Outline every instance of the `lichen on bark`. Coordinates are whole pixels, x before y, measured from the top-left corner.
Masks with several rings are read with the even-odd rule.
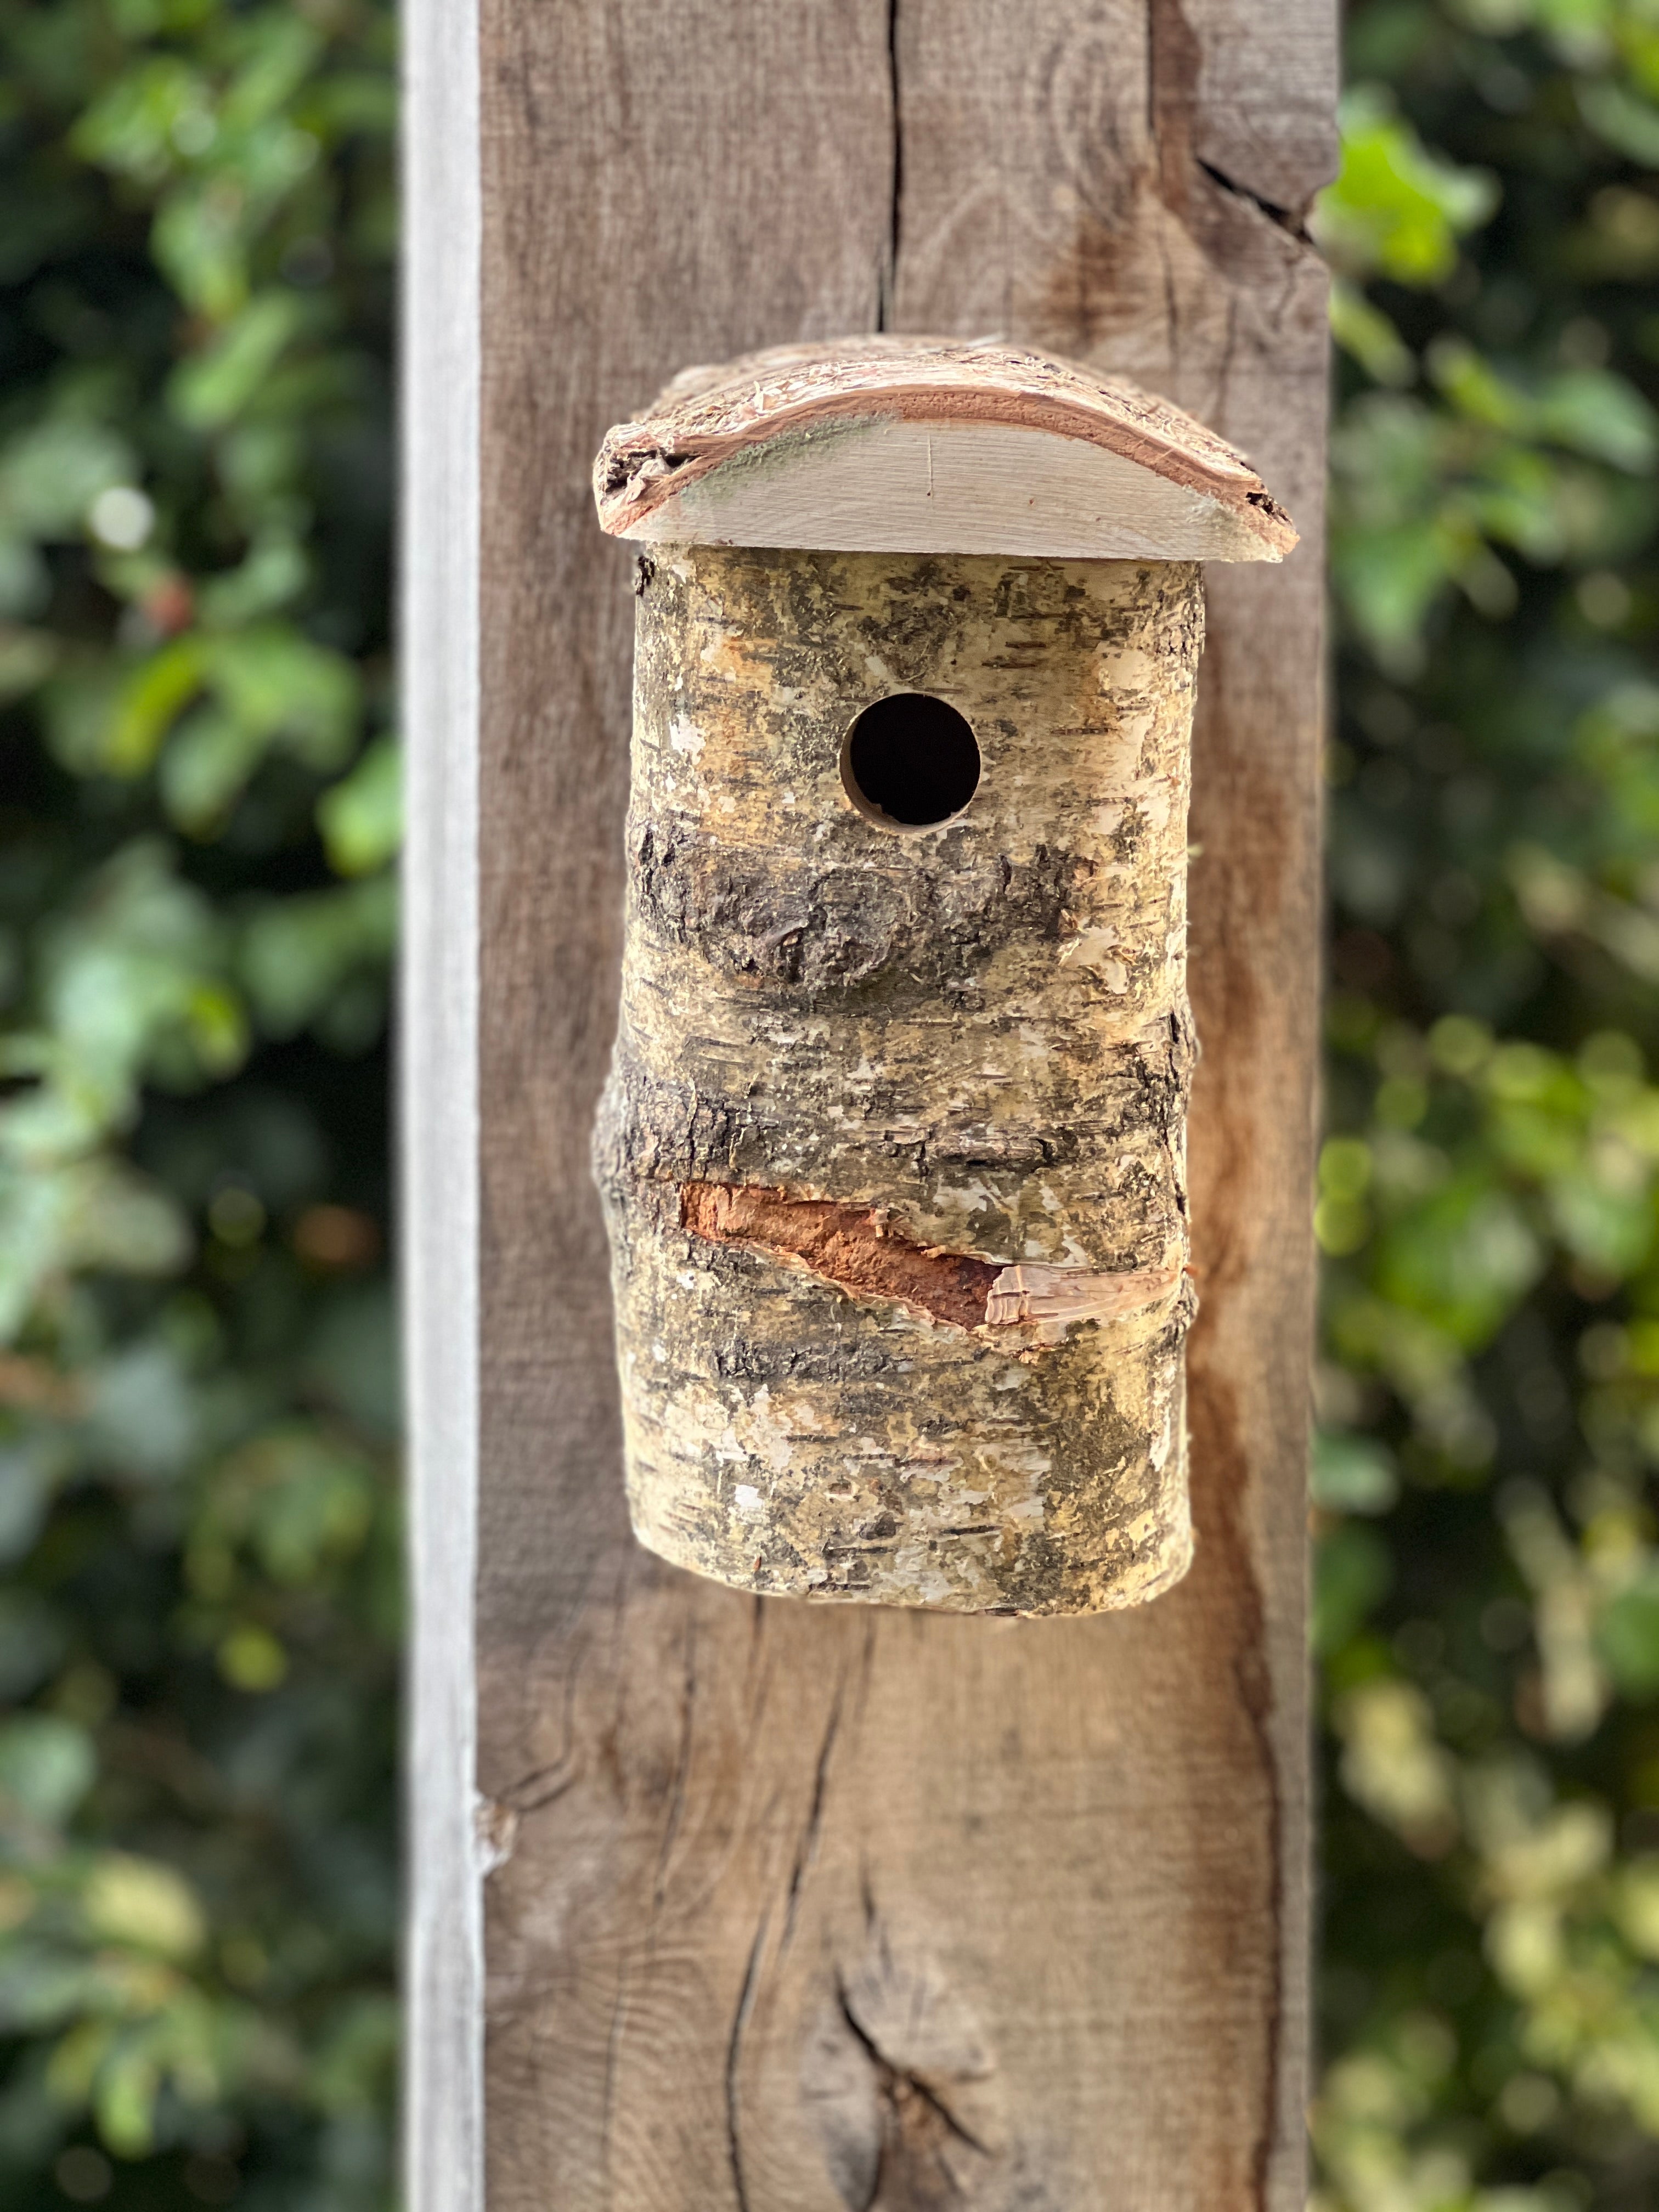
[[[628,918],[620,1027],[595,1148],[613,1251],[631,1510],[641,1540],[678,1564],[757,1591],[1024,1613],[1080,1613],[1141,1601],[1177,1580],[1189,1559],[1182,1346],[1194,1305],[1187,1262],[1184,1126],[1194,1044],[1185,988],[1185,872],[1191,702],[1202,628],[1199,572],[1191,563],[1053,562],[703,548],[658,549],[640,562]],[[845,732],[872,701],[908,690],[943,697],[969,720],[982,757],[980,786],[959,817],[902,834],[858,811],[842,781]]]

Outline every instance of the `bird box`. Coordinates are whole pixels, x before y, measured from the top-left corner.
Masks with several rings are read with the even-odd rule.
[[[1000,344],[872,338],[769,352],[678,379],[644,419],[611,431],[594,471],[603,528],[640,543],[623,1003],[595,1152],[612,1249],[630,1508],[641,1541],[670,1561],[750,1591],[997,1613],[1072,1614],[1141,1603],[1170,1587],[1190,1561],[1183,1345],[1193,1316],[1184,1132],[1195,1047],[1185,983],[1187,823],[1203,560],[1281,560],[1297,533],[1246,462],[1185,414],[1088,370]]]

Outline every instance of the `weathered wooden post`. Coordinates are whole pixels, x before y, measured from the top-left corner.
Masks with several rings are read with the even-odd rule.
[[[1027,1615],[1097,1612],[1154,1598],[1191,1562],[1183,1352],[1193,1311],[1185,1136],[1194,1042],[1186,985],[1188,824],[1193,702],[1202,635],[1201,560],[1282,560],[1296,532],[1246,463],[1177,410],[1026,349],[879,338],[771,352],[681,379],[647,416],[608,435],[593,472],[604,527],[653,549],[638,561],[629,879],[620,1022],[597,1155],[612,1241],[629,1496],[635,1532],[660,1557],[753,1591]]]
[[[1335,23],[1332,0],[1034,0],[1013,9],[924,0],[410,0],[404,677],[411,767],[404,1054],[405,1200],[415,1582],[408,2123],[413,2212],[1300,2212],[1307,1941],[1303,1587],[1316,992],[1324,282],[1300,218],[1332,162]],[[594,531],[589,471],[599,442],[684,363],[870,327],[1004,337],[1161,392],[1250,456],[1304,533],[1282,567],[1212,562],[1193,748],[1189,988],[1202,1046],[1188,1115],[1191,1242],[1201,1308],[1186,1342],[1193,1565],[1155,1604],[1044,1621],[753,1596],[655,1560],[629,1529],[607,1241],[590,1152],[617,1024],[625,893],[631,556]],[[848,817],[893,854],[939,849],[849,812],[903,813],[903,788],[866,784],[849,749]],[[1152,1206],[1147,1238],[1080,1251],[1093,1273],[1145,1273],[1161,1262]],[[743,1250],[720,1197],[692,1201],[722,1264]],[[1000,733],[978,733],[988,803]]]

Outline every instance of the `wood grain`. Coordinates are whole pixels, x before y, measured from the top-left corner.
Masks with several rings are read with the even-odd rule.
[[[481,744],[482,1475],[477,1620],[480,1774],[500,1863],[489,1880],[487,2118],[491,2212],[898,2212],[961,2203],[983,2212],[1286,2212],[1299,2201],[1306,1881],[1300,1531],[1310,1271],[1305,1200],[1313,1086],[1323,291],[1297,213],[1328,167],[1334,27],[1325,0],[1046,0],[1009,9],[930,0],[567,0],[559,7],[484,0],[481,46],[483,161]],[[624,556],[590,522],[586,475],[600,436],[684,362],[871,325],[1010,334],[1162,389],[1245,449],[1296,515],[1305,541],[1282,569],[1213,571],[1198,744],[1192,986],[1206,1050],[1192,1131],[1204,1319],[1193,1343],[1198,1559],[1186,1584],[1139,1614],[1048,1624],[823,1613],[720,1590],[653,1564],[626,1534],[602,1231],[586,1156],[617,988],[630,610]]]

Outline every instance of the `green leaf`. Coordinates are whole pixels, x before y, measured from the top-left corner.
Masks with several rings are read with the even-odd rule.
[[[1315,1433],[1310,1486],[1313,1503],[1330,1512],[1375,1515],[1387,1512],[1399,1497],[1399,1481],[1393,1455],[1382,1443],[1363,1435],[1321,1430]]]
[[[203,1910],[187,1882],[171,1866],[125,1853],[108,1853],[96,1862],[81,1892],[81,1910],[94,1937],[181,1960],[198,1951],[206,1937]]]
[[[321,55],[324,40],[318,24],[297,10],[269,9],[248,22],[237,69],[227,94],[224,111],[227,125],[244,133],[278,116],[301,90]]]
[[[97,1770],[93,1744],[84,1730],[63,1719],[43,1714],[21,1714],[0,1725],[0,1822],[9,1807],[46,1828],[62,1828],[91,1789]]]
[[[195,593],[198,613],[204,628],[224,630],[250,625],[294,604],[303,594],[313,576],[314,567],[304,542],[282,520],[258,528],[245,558],[237,565],[202,581]]]
[[[190,1379],[177,1353],[163,1341],[148,1340],[125,1346],[93,1368],[88,1376],[89,1395],[82,1447],[88,1464],[151,1481],[182,1474],[203,1440],[206,1410],[190,1386]],[[191,1241],[180,1221],[181,1240],[187,1254]]]
[[[100,2136],[106,2146],[122,2158],[137,2160],[154,2149],[156,2106],[161,2085],[161,2069],[144,2045],[129,2043],[124,2049],[118,2043],[108,2061],[100,2068],[92,2100]]]
[[[1646,1261],[1656,1246],[1654,1211],[1646,1192],[1597,1175],[1594,1163],[1587,1161],[1553,1182],[1548,1194],[1551,1221],[1565,1248],[1590,1270],[1620,1280],[1636,1273]]]
[[[1644,1702],[1659,1696],[1659,1568],[1650,1568],[1638,1582],[1613,1598],[1601,1614],[1597,1629],[1597,1644],[1612,1675],[1623,1694]]]
[[[171,819],[193,835],[206,836],[219,825],[270,750],[284,750],[313,770],[337,767],[349,752],[358,718],[359,684],[356,670],[346,658],[314,645],[288,625],[271,623],[222,635],[199,635],[191,641],[188,659],[210,694],[210,703],[178,726],[167,744],[161,771],[161,793]]]
[[[1321,1539],[1316,1546],[1310,1636],[1316,1652],[1332,1654],[1352,1639],[1367,1616],[1387,1594],[1393,1580],[1393,1565],[1387,1546],[1376,1530],[1361,1523],[1345,1522]]]
[[[270,377],[277,361],[314,312],[302,296],[288,289],[271,289],[258,295],[215,334],[208,347],[175,370],[168,392],[173,410],[181,422],[196,430],[217,430],[248,407]]]
[[[1334,342],[1364,369],[1376,384],[1403,387],[1415,380],[1416,360],[1388,317],[1354,284],[1339,276],[1331,283],[1330,322]]]
[[[92,102],[69,135],[69,145],[82,158],[144,184],[153,184],[169,173],[180,161],[180,137],[189,144],[193,118],[211,117],[211,97],[205,80],[180,55],[160,54],[117,77],[101,98]]]
[[[1539,1240],[1516,1202],[1480,1174],[1468,1171],[1443,1190],[1405,1210],[1382,1233],[1376,1280],[1385,1297],[1428,1318],[1468,1350],[1487,1344],[1543,1270],[1546,1257]]]
[[[395,882],[389,873],[335,890],[266,904],[250,919],[243,937],[239,968],[263,1025],[275,1036],[290,1035],[331,1011],[343,988],[356,973],[383,970],[395,939],[397,902]]]
[[[1650,471],[1659,453],[1659,417],[1631,382],[1612,372],[1584,369],[1560,374],[1548,380],[1538,402],[1537,418],[1540,433],[1556,442],[1637,475]]]
[[[1341,109],[1342,166],[1338,178],[1317,199],[1313,225],[1316,239],[1340,270],[1357,277],[1379,274],[1407,285],[1431,286],[1444,282],[1456,265],[1458,238],[1489,221],[1498,203],[1498,182],[1489,172],[1459,167],[1431,153],[1381,86],[1363,84],[1349,90]]]
[[[10,1943],[0,1955],[0,2029],[13,2034],[37,2034],[62,2027],[96,1997],[96,1973],[82,1960],[58,1946],[26,1939]]]
[[[343,655],[313,643],[287,624],[272,623],[203,641],[201,647],[210,684],[226,712],[251,732],[277,739],[308,766],[324,770],[339,766],[347,756],[356,731],[361,686],[356,667]]]
[[[88,511],[100,493],[131,481],[136,467],[128,442],[100,422],[67,413],[46,419],[14,434],[0,453],[0,531],[39,541],[64,540],[82,534]]]
[[[170,821],[195,836],[205,836],[221,823],[270,746],[270,730],[240,719],[216,704],[203,708],[183,720],[173,732],[161,764],[159,783],[161,798]]]
[[[178,714],[199,690],[205,668],[201,642],[196,638],[183,638],[159,651],[137,668],[125,684],[96,753],[100,764],[111,773],[132,778],[149,770]]]
[[[1613,81],[1584,82],[1577,88],[1577,106],[1585,122],[1609,146],[1646,169],[1659,167],[1659,108]]]
[[[317,818],[331,866],[342,876],[363,876],[384,867],[399,851],[403,830],[401,756],[395,740],[386,737],[369,745],[349,775],[331,787],[318,802]]]
[[[249,1694],[264,1694],[277,1689],[286,1679],[289,1669],[289,1657],[280,1641],[258,1623],[243,1623],[220,1640],[216,1654],[221,1675],[232,1687]]]
[[[46,957],[46,1004],[52,1030],[73,1058],[79,1077],[106,1089],[112,1114],[123,1111],[137,1077],[171,1043],[185,1044],[191,1063],[205,1073],[228,1073],[240,1064],[244,1042],[234,1003],[222,988],[222,932],[202,894],[177,878],[170,853],[157,842],[144,839],[118,851],[87,886],[79,906],[54,931]]]
[[[244,220],[246,202],[241,193],[215,179],[193,181],[170,194],[159,209],[152,231],[153,254],[185,305],[213,323],[227,322],[245,304],[250,287],[248,240]]]

